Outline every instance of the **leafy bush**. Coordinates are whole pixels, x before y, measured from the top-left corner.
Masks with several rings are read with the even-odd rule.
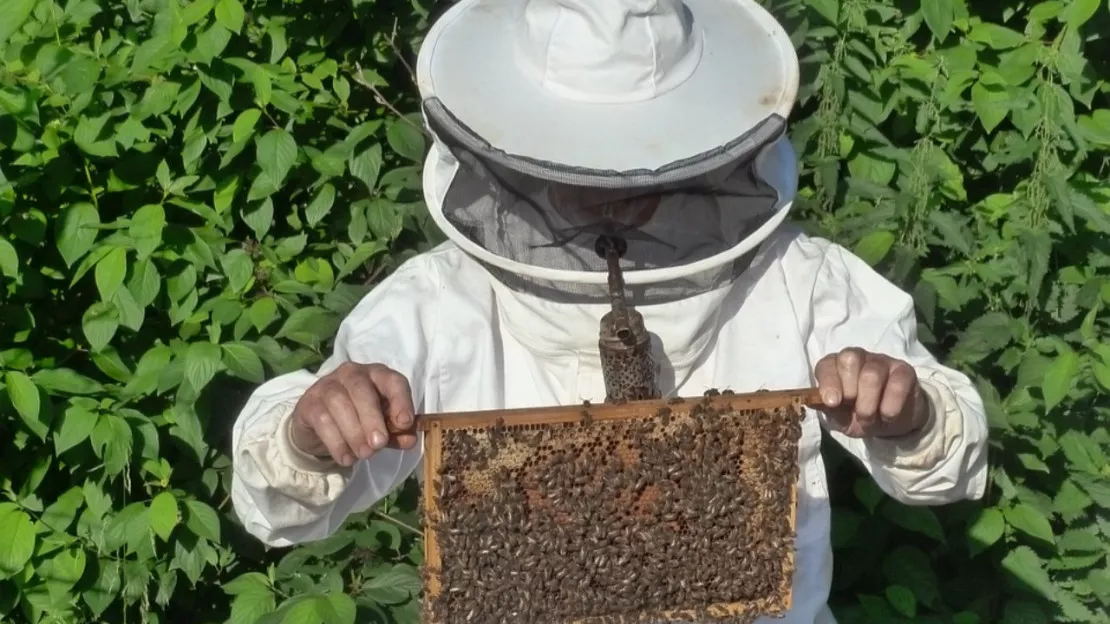
[[[16,622],[417,622],[421,551],[412,485],[321,544],[268,553],[237,524],[228,504],[230,426],[247,392],[263,378],[317,363],[341,318],[377,280],[406,258],[440,240],[421,204],[419,170],[424,147],[408,63],[431,16],[417,0],[4,0],[0,29],[0,350],[3,388],[0,400],[0,618]],[[991,410],[993,475],[987,501],[934,509],[896,505],[830,445],[836,563],[833,604],[842,622],[1100,622],[1110,607],[1110,399],[1110,184],[1104,180],[1109,137],[1107,7],[1098,0],[1022,2],[1010,0],[776,0],[767,4],[794,32],[805,76],[792,136],[805,158],[799,212],[817,232],[847,244],[916,296],[924,340],[976,379]]]

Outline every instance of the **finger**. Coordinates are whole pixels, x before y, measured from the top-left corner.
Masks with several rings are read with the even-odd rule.
[[[912,367],[903,362],[897,362],[891,365],[888,378],[884,389],[879,409],[879,417],[885,422],[893,422],[903,415],[915,392],[917,385],[916,374]]]
[[[822,358],[815,367],[815,376],[825,407],[831,409],[839,407],[843,400],[843,390],[837,366],[837,360],[835,354]]]
[[[858,394],[859,377],[865,362],[866,354],[863,350],[856,348],[848,348],[839,352],[836,356],[836,362],[844,399],[848,401],[856,401]]]
[[[396,448],[403,450],[409,450],[415,447],[418,440],[416,434],[407,433],[405,434],[399,434],[393,437],[390,442],[390,446]]]
[[[382,400],[384,412],[395,428],[404,430],[409,428],[414,422],[415,416],[411,387],[405,376],[394,370],[384,366],[372,366],[370,370],[370,377]]]
[[[347,444],[343,435],[331,416],[327,407],[322,401],[316,401],[314,407],[305,418],[306,422],[310,425],[313,431],[326,448],[332,459],[341,465],[348,466],[353,464],[355,457],[353,452]]]
[[[360,460],[369,457],[371,450],[364,434],[357,410],[351,398],[341,384],[338,389],[329,393],[324,400],[333,421],[348,447]]]
[[[854,412],[855,418],[864,433],[869,432],[875,427],[880,404],[889,373],[889,362],[882,358],[876,357],[870,357],[864,364],[858,375],[858,389],[857,396],[854,402]]]
[[[389,435],[385,424],[380,397],[370,378],[366,374],[366,369],[361,367],[352,367],[344,370],[340,375],[340,379],[344,385],[356,410],[360,431],[360,436],[366,447],[366,454],[361,457],[366,458],[375,450],[385,448],[389,441]]]

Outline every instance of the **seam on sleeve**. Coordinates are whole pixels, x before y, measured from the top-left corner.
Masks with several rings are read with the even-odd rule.
[[[824,350],[824,344],[809,344],[821,342],[814,332],[816,324],[816,310],[814,304],[817,291],[824,275],[828,271],[829,251],[831,244],[825,248],[821,256],[820,264],[816,267],[814,278],[810,285],[806,298],[805,305],[810,310],[809,319],[809,327],[804,327],[798,322],[799,335],[805,337],[806,347],[812,346],[816,350]],[[787,290],[793,300],[797,296],[789,287],[790,280],[786,280]],[[797,310],[801,302],[792,301],[792,309]],[[813,361],[809,363],[811,368],[817,364]],[[795,321],[799,321],[798,315],[795,311]],[[816,240],[807,237],[807,242]]]
[[[436,350],[438,346],[438,337],[442,315],[440,301],[442,297],[442,276],[439,264],[435,262],[429,262],[432,269],[433,284],[435,296],[432,307],[434,311],[433,316],[430,320],[428,333],[425,337],[427,344],[427,356],[429,360],[426,375],[425,388],[421,400],[426,411],[428,409],[427,402],[428,389],[432,384],[436,384],[437,396],[439,392],[438,384],[442,376],[441,368],[445,360],[436,356]]]

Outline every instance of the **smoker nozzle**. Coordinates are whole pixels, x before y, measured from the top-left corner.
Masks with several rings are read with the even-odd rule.
[[[622,239],[613,237],[603,236],[598,239],[596,246],[597,253],[606,259],[608,267],[608,279],[609,293],[612,312],[613,334],[623,343],[631,345],[635,339],[635,334],[633,330],[629,311],[625,299],[623,274],[619,264],[619,260],[627,249],[627,243]]]

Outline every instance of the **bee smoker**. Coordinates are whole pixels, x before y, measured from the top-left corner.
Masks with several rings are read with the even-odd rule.
[[[598,239],[595,248],[598,255],[606,259],[608,267],[608,284],[611,308],[601,319],[599,344],[601,363],[606,390],[606,403],[617,403],[660,398],[657,384],[655,363],[651,354],[650,337],[645,327],[642,315],[626,304],[624,282],[619,260],[627,250],[627,242],[620,237],[604,236]]]

